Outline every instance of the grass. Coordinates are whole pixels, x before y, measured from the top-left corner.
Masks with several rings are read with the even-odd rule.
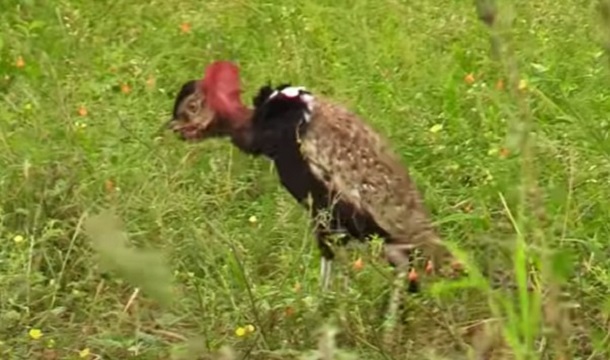
[[[610,147],[610,95],[608,73],[609,6],[600,10],[590,1],[528,1],[500,2],[498,25],[491,29],[478,19],[474,4],[468,1],[322,0],[314,2],[228,1],[133,2],[3,0],[0,21],[0,345],[1,359],[315,359],[318,350],[323,359],[606,359],[610,358],[609,321]],[[170,136],[155,137],[155,132],[169,116],[175,92],[184,81],[201,76],[204,66],[216,59],[232,59],[241,65],[246,100],[267,80],[296,82],[347,104],[388,137],[419,184],[446,240],[460,249],[472,262],[472,277],[464,282],[424,282],[422,293],[407,300],[407,311],[393,346],[381,346],[379,334],[391,272],[370,247],[347,252],[335,274],[350,278],[350,288],[323,298],[318,289],[318,252],[309,230],[307,214],[282,190],[268,161],[243,156],[222,139],[189,146]],[[360,256],[364,265],[359,271],[351,265]]]

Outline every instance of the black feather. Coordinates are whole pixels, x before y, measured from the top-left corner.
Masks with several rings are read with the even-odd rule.
[[[283,152],[290,148],[294,148],[298,151],[297,136],[302,136],[308,125],[304,122],[305,111],[307,111],[307,105],[297,98],[289,98],[278,96],[271,98],[270,97],[276,90],[279,91],[291,85],[284,84],[273,89],[269,84],[260,88],[258,93],[253,99],[253,103],[255,107],[252,122],[252,128],[253,137],[252,146],[255,153],[262,154],[272,159],[276,157],[278,152]]]
[[[263,105],[265,101],[269,98],[274,91],[274,90],[271,85],[271,83],[267,83],[269,84],[260,88],[259,91],[255,97],[254,95],[252,102],[254,107],[257,108]]]
[[[197,80],[190,80],[183,84],[175,99],[174,103],[173,112],[173,119],[177,119],[178,115],[178,109],[181,102],[190,95],[196,92],[197,88]]]

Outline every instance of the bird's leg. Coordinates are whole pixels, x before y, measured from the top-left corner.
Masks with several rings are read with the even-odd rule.
[[[393,284],[384,326],[384,334],[383,338],[386,345],[391,345],[393,337],[393,333],[398,315],[398,311],[402,300],[402,292],[404,289],[404,284],[408,277],[409,271],[409,251],[413,248],[407,245],[386,243],[384,247],[386,258],[395,268],[395,273],[396,273]]]
[[[344,287],[343,291],[346,293],[348,293],[350,288],[350,280],[349,273],[345,272],[344,273],[344,281],[343,285]]]
[[[329,259],[322,255],[321,260],[321,268],[320,270],[321,288],[323,292],[327,292],[330,285],[332,270],[332,259]]]
[[[329,289],[331,281],[332,271],[332,264],[334,257],[334,253],[331,248],[327,241],[330,233],[328,229],[323,227],[316,227],[316,235],[318,243],[318,247],[320,251],[321,255],[320,278],[322,291],[325,292]]]

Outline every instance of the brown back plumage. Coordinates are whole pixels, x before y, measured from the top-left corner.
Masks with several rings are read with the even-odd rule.
[[[393,237],[394,241],[407,246],[430,247],[440,250],[440,240],[434,228],[421,195],[405,167],[384,138],[375,131],[357,115],[340,105],[323,98],[316,96],[312,115],[305,132],[301,138],[301,151],[312,171],[318,178],[326,180],[328,186],[338,192],[340,197],[369,213],[377,223]],[[435,251],[435,256],[448,255],[445,251]]]

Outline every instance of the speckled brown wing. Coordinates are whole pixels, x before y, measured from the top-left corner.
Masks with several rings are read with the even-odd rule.
[[[327,183],[331,189],[337,192],[340,198],[371,214],[375,221],[393,237],[392,241],[404,244],[419,245],[425,241],[438,242],[437,236],[431,225],[430,219],[420,194],[398,156],[391,150],[386,141],[359,117],[342,106],[316,96],[315,108],[305,133],[301,139],[301,151],[314,174]]]

